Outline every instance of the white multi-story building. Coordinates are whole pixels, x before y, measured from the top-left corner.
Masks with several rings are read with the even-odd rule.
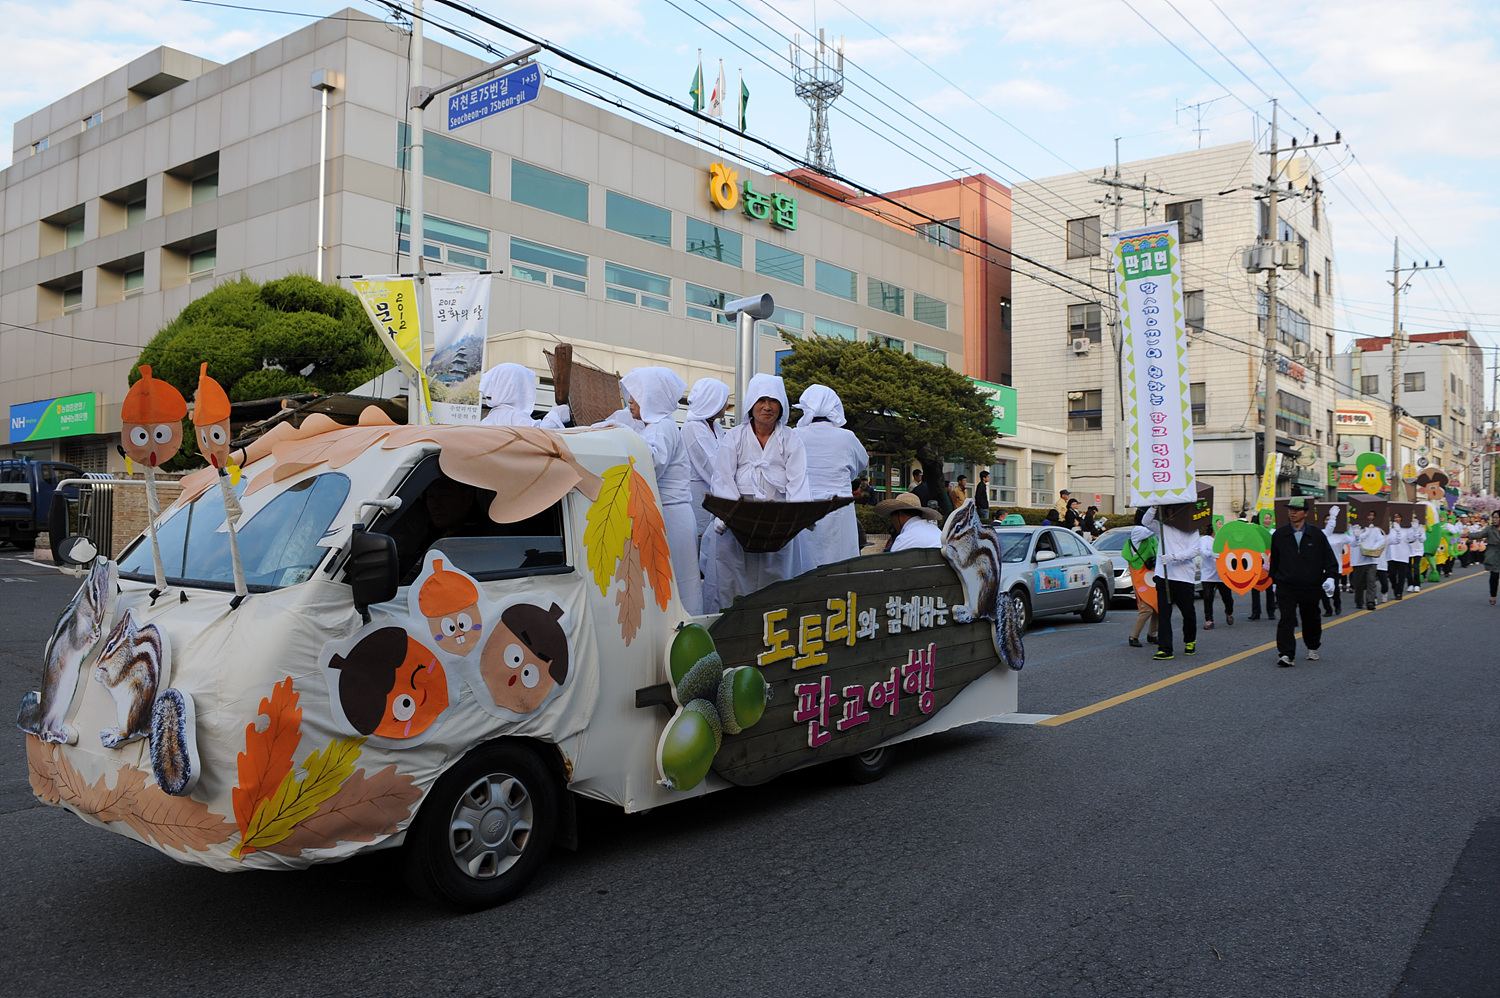
[[[1243,143],[1120,164],[1119,180],[1171,193],[1147,192],[1145,209],[1139,192],[1120,189],[1125,205],[1101,209],[1098,200],[1111,192],[1097,172],[1069,174],[1018,184],[1013,191],[1013,251],[1076,278],[1076,282],[1043,273],[1049,284],[1019,276],[1031,268],[1019,259],[1013,287],[1013,368],[1019,408],[1039,424],[1068,426],[1068,476],[1074,496],[1088,502],[1097,494],[1106,508],[1117,509],[1125,502],[1124,483],[1117,481],[1116,425],[1120,414],[1109,232],[1172,220],[1180,222],[1185,317],[1190,336],[1189,360],[1196,469],[1200,479],[1215,487],[1216,512],[1232,515],[1254,501],[1259,485],[1257,438],[1263,411],[1265,276],[1245,271],[1241,251],[1270,236],[1265,202],[1243,187],[1265,181],[1269,158]],[[1296,265],[1281,269],[1278,281],[1277,450],[1299,460],[1284,460],[1279,493],[1324,495],[1335,452],[1334,317],[1331,291],[1334,254],[1331,229],[1314,168],[1301,158],[1282,163],[1281,180],[1291,179],[1299,195],[1280,202],[1277,240],[1292,244]]]
[[[162,47],[15,123],[14,163],[0,174],[0,406],[10,417],[0,456],[66,457],[94,471],[120,464],[112,449],[128,372],[146,341],[218,279],[244,274],[261,281],[294,273],[386,275],[412,269],[406,242],[406,34],[355,10],[343,10],[224,66]],[[546,374],[543,348],[566,339],[580,356],[610,371],[666,363],[688,379],[733,373],[735,333],[721,311],[726,299],[770,291],[779,309],[760,337],[758,369],[771,370],[781,329],[882,342],[963,371],[965,304],[962,256],[850,206],[740,166],[739,179],[789,209],[757,216],[718,207],[710,200],[710,166],[726,157],[545,86],[535,102],[450,130],[436,101],[425,120],[425,250],[429,270],[502,270],[491,299],[489,362],[518,361]],[[426,80],[447,81],[476,72],[484,62],[430,41],[425,48]],[[321,90],[328,87],[326,184],[319,199]],[[322,256],[316,247],[320,204],[326,226]]]
[[[1441,456],[1441,466],[1454,486],[1474,487],[1466,476],[1475,471],[1484,445],[1485,401],[1485,377],[1483,352],[1467,330],[1411,334],[1401,350],[1397,367],[1401,379],[1400,392],[1393,397],[1391,337],[1358,338],[1347,352],[1337,355],[1336,369],[1339,382],[1347,386],[1352,408],[1375,411],[1375,434],[1383,439],[1382,451],[1389,452],[1390,411],[1393,399],[1411,418],[1430,427],[1430,441],[1416,444],[1429,447],[1429,457]],[[1414,462],[1412,441],[1403,438],[1397,469]]]

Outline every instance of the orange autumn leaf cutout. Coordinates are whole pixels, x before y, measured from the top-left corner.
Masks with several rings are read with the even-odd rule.
[[[607,594],[613,581],[622,585],[615,597],[623,636],[628,646],[639,629],[644,605],[644,584],[648,578],[658,606],[666,611],[670,599],[673,575],[664,521],[648,482],[634,467],[635,458],[604,471],[597,499],[586,512],[585,544],[587,563],[602,594]]]
[[[270,698],[262,698],[257,714],[266,716],[268,723],[264,731],[257,731],[255,723],[246,724],[246,751],[237,756],[239,783],[231,792],[235,817],[242,835],[248,830],[258,807],[275,793],[292,768],[295,752],[301,737],[300,726],[302,711],[297,705],[300,695],[294,691],[291,676],[274,687]]]

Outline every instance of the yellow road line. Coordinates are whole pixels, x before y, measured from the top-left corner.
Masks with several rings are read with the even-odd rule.
[[[1149,694],[1275,648],[1275,640],[1208,664],[1173,676],[1071,712],[1054,716],[1036,723],[1041,726],[1059,726]],[[1409,594],[1416,597],[1471,578],[1483,577],[1485,573],[1479,572],[1423,588],[1420,593]],[[1323,624],[1324,630],[1375,612],[1371,610],[1360,610]],[[1297,637],[1302,637],[1299,629]]]

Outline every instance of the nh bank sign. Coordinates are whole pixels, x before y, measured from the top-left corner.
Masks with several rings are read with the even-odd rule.
[[[797,229],[797,199],[779,194],[766,194],[754,191],[751,180],[739,181],[738,172],[722,163],[712,163],[710,167],[708,182],[710,202],[721,211],[733,211],[738,205],[746,216],[754,220],[768,221],[775,227],[789,231]]]

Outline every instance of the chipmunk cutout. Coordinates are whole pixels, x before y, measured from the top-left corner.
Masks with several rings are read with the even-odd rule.
[[[35,735],[45,742],[71,744],[77,741],[77,734],[63,723],[75,695],[83,661],[98,642],[113,611],[117,586],[115,563],[101,556],[97,560],[71,603],[58,620],[46,647],[43,690],[24,695],[17,717],[17,725],[22,731]]]
[[[944,557],[959,575],[963,585],[965,604],[954,608],[954,619],[964,624],[977,618],[985,618],[994,621],[994,643],[999,660],[1016,671],[1025,665],[1024,645],[1018,629],[1014,603],[1009,596],[1001,591],[1001,561],[998,537],[994,529],[983,524],[971,498],[958,507],[948,518],[942,530],[941,550]]]
[[[202,772],[195,737],[195,709],[191,695],[174,688],[167,688],[160,693],[152,707],[149,741],[152,772],[157,783],[165,793],[174,796],[186,796],[195,788]]]
[[[154,624],[140,625],[133,610],[126,610],[106,641],[94,669],[94,678],[107,689],[116,707],[117,727],[100,731],[100,742],[107,748],[116,748],[126,742],[146,737],[150,734],[151,716],[160,681],[169,663],[170,647],[165,633]]]

